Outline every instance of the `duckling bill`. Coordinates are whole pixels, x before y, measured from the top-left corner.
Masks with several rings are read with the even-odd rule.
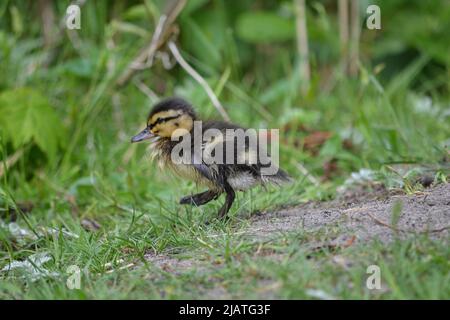
[[[259,185],[274,184],[278,185],[291,180],[288,174],[280,168],[275,167],[275,173],[268,175],[264,174],[264,170],[267,166],[267,162],[261,161],[259,147],[249,143],[249,139],[241,141],[241,145],[234,146],[231,152],[226,148],[221,149],[224,153],[220,155],[212,153],[214,159],[204,157],[205,150],[215,149],[218,145],[225,143],[228,138],[220,139],[213,137],[202,137],[200,146],[195,138],[194,124],[201,123],[203,133],[210,129],[223,134],[224,138],[228,136],[229,132],[243,128],[230,123],[219,121],[200,121],[191,105],[183,99],[177,98],[170,98],[160,102],[153,107],[148,117],[145,129],[131,139],[132,143],[150,140],[151,157],[157,161],[161,169],[168,168],[180,177],[195,181],[199,185],[205,186],[207,190],[201,193],[186,196],[181,198],[180,203],[198,206],[203,205],[218,198],[221,194],[225,194],[225,202],[218,212],[219,218],[225,218],[233,203],[237,191],[244,191]],[[190,160],[186,162],[173,161],[174,152]],[[187,139],[188,147],[179,151],[180,141],[183,137]]]

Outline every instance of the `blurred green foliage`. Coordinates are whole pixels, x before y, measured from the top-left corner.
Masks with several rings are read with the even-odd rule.
[[[320,164],[330,160],[334,152],[342,168],[353,169],[367,163],[380,164],[391,161],[429,161],[442,156],[448,116],[444,111],[448,103],[450,6],[447,1],[428,2],[399,0],[393,1],[376,1],[382,11],[382,31],[366,30],[364,23],[366,1],[360,1],[362,23],[361,46],[361,76],[357,79],[346,78],[340,66],[339,26],[336,0],[307,1],[307,23],[312,71],[312,87],[306,96],[300,95],[299,86],[303,81],[298,74],[294,6],[292,1],[189,1],[179,18],[179,44],[186,58],[213,86],[235,120],[247,126],[305,126],[311,130],[328,130],[337,134],[322,147]],[[7,146],[6,154],[33,141],[52,161],[84,165],[87,159],[81,159],[87,138],[92,135],[110,140],[117,139],[117,130],[132,133],[151,103],[131,82],[119,91],[115,87],[115,80],[127,67],[139,49],[146,45],[167,2],[146,0],[111,3],[107,1],[89,1],[82,7],[81,30],[70,36],[63,27],[63,17],[69,1],[53,2],[55,37],[61,36],[52,47],[45,47],[39,9],[36,3],[5,1],[0,4],[0,68],[1,110],[5,139],[13,144]],[[158,60],[153,68],[135,76],[159,96],[182,95],[200,108],[202,113],[209,117],[215,112],[203,90],[180,68],[166,70]],[[433,117],[423,117],[411,108],[424,96],[431,96],[437,111]],[[121,96],[120,124],[115,122],[111,99],[115,92]],[[310,158],[287,146],[285,160],[294,157],[306,162]],[[305,131],[284,132],[292,143],[305,137]],[[343,139],[350,139],[358,148],[350,153],[341,147]],[[425,124],[421,129],[413,126],[419,116]],[[72,140],[64,143],[64,130],[71,134]],[[256,111],[258,117],[248,116]]]
[[[241,39],[247,42],[256,44],[271,43],[289,40],[293,39],[295,35],[294,21],[291,19],[286,19],[275,13],[260,11],[256,12],[251,12],[240,15],[237,21],[236,28],[236,32]]]
[[[326,130],[335,133],[334,138],[325,143],[321,152],[313,157],[292,146],[305,138],[308,132],[303,130],[291,130],[283,132],[286,142],[283,161],[293,158],[308,162],[318,156],[319,164],[311,169],[321,175],[323,164],[337,157],[340,168],[351,170],[367,164],[378,165],[393,161],[436,161],[443,156],[448,129],[447,113],[449,81],[449,25],[450,5],[445,1],[425,2],[400,0],[374,2],[382,8],[382,30],[367,30],[364,25],[366,1],[360,1],[362,27],[360,55],[362,68],[359,78],[347,78],[341,68],[339,29],[336,0],[307,1],[307,22],[310,50],[310,60],[313,71],[311,87],[306,97],[298,90],[302,82],[298,70],[294,5],[292,1],[189,1],[179,18],[179,44],[185,57],[214,87],[235,121],[247,126],[306,127],[309,131]],[[215,113],[203,89],[180,68],[166,70],[158,59],[152,69],[138,73],[128,85],[118,91],[115,86],[116,79],[127,67],[139,49],[148,43],[159,16],[165,9],[167,2],[146,0],[111,3],[107,1],[88,1],[81,9],[81,29],[70,37],[64,27],[63,18],[69,1],[52,2],[55,44],[49,47],[44,46],[43,22],[36,3],[5,1],[0,4],[0,74],[0,88],[3,92],[0,104],[7,153],[33,142],[54,162],[69,167],[72,162],[84,167],[87,162],[84,153],[90,135],[108,144],[134,132],[152,101],[136,88],[135,81],[143,82],[159,96],[181,95],[191,101],[208,118]],[[413,109],[425,97],[431,97],[435,114],[424,115]],[[120,95],[120,111],[112,107],[112,96]],[[349,151],[342,147],[343,140],[351,140],[355,148]],[[62,132],[66,132],[72,137],[67,142]],[[419,117],[424,126],[415,125]],[[258,116],[250,116],[254,111]]]
[[[59,147],[64,145],[66,138],[65,133],[65,129],[55,112],[51,107],[46,97],[39,92],[29,88],[21,88],[6,91],[0,94],[0,112],[2,115],[0,121],[7,139],[13,142],[14,148],[17,149],[24,146],[31,141],[35,142],[49,157],[53,161],[55,158]]]

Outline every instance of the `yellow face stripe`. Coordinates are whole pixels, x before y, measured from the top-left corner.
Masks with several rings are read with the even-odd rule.
[[[165,111],[159,112],[151,116],[148,120],[147,125],[150,126],[155,125],[158,120],[161,119],[174,117],[182,114],[183,112],[180,110],[167,110],[169,111]]]
[[[148,127],[152,133],[161,137],[172,137],[173,133],[177,135],[187,131],[188,132],[192,129],[193,125],[193,119],[190,115],[183,112],[183,110],[168,110],[156,113],[149,118],[147,124]],[[185,129],[180,131],[175,131],[178,129]]]

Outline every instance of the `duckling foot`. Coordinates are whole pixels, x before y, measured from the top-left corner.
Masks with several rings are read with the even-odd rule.
[[[231,207],[234,201],[235,197],[235,193],[233,189],[227,184],[225,187],[226,197],[224,205],[221,208],[218,213],[219,219],[227,220],[229,218],[227,214]]]
[[[218,193],[210,190],[204,192],[190,196],[186,196],[180,199],[180,204],[186,204],[198,206],[203,205],[217,198],[219,195]]]

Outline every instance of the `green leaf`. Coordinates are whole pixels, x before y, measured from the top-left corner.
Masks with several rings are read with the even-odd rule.
[[[5,131],[7,139],[11,141],[16,149],[30,142],[35,143],[48,157],[51,161],[55,159],[58,146],[62,146],[65,139],[65,132],[60,120],[50,105],[48,99],[38,91],[28,88],[19,88],[3,92],[0,96],[0,123]]]
[[[58,64],[58,69],[68,74],[82,78],[90,79],[94,75],[95,67],[92,59],[84,58],[74,58],[62,63]]]
[[[183,34],[182,38],[183,48],[185,48],[189,51],[193,53],[195,57],[201,61],[210,65],[216,66],[220,66],[222,60],[220,52],[217,46],[214,42],[213,39],[208,36],[205,31],[205,28],[202,29],[191,17],[187,17],[182,19],[182,26]]]
[[[333,158],[342,154],[342,142],[341,138],[337,135],[334,135],[326,141],[320,151],[320,156],[323,157],[328,157]]]
[[[208,1],[209,0],[192,0],[188,1],[181,14],[183,15],[181,16],[187,16],[196,11],[205,5]]]
[[[252,43],[265,43],[289,40],[293,38],[295,34],[295,25],[294,21],[280,16],[274,13],[261,11],[259,12],[252,12],[244,13],[238,17],[236,29],[238,36],[243,40]]]
[[[16,6],[12,6],[10,9],[12,24],[12,28],[15,34],[19,36],[23,33],[23,28],[24,30],[22,18],[19,11]]]

